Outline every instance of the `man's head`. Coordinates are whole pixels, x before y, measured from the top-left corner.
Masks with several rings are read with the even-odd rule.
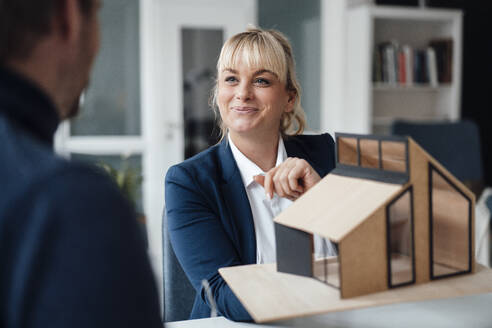
[[[101,0],[0,0],[0,65],[5,65],[17,70],[36,82],[52,97],[57,106],[61,118],[71,117],[77,112],[78,104],[78,98],[88,82],[90,69],[99,45],[99,28],[97,14]]]

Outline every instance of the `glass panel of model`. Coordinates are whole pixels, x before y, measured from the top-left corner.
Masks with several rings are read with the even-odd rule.
[[[431,278],[437,278],[471,271],[471,261],[470,257],[471,245],[470,233],[471,217],[471,201],[454,186],[452,182],[439,172],[436,168],[430,165],[430,182],[431,190],[430,194],[431,236]]]
[[[339,267],[338,256],[333,255],[335,250],[333,249],[337,247],[327,239],[317,235],[314,235],[313,242],[314,242],[313,267],[313,277],[333,287],[340,288],[339,271]]]
[[[396,287],[414,282],[414,264],[413,241],[413,233],[412,188],[409,188],[388,206],[387,216],[388,242],[389,283],[390,287]]]
[[[344,165],[386,171],[390,171],[398,173],[407,173],[408,169],[407,156],[407,149],[408,145],[406,141],[382,140],[377,138],[365,138],[357,136],[338,136],[337,141],[338,163]]]

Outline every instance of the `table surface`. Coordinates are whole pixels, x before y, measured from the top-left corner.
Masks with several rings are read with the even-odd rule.
[[[222,317],[166,323],[166,328],[199,328],[246,327],[300,327],[307,328],[336,327],[340,328],[349,327],[365,327],[369,328],[400,327],[492,327],[492,293],[448,299],[444,299],[428,301],[396,304],[355,310],[331,313],[259,325],[250,323],[238,323],[230,321]]]

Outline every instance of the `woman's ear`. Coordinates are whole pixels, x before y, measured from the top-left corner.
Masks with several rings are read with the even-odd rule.
[[[295,102],[296,102],[297,97],[297,93],[295,91],[291,90],[292,91],[288,91],[288,96],[289,96],[285,112],[289,112],[293,111]]]

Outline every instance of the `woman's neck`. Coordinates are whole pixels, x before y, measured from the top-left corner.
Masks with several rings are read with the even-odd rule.
[[[255,138],[251,138],[251,136],[244,137],[240,135],[231,133],[230,136],[236,147],[250,160],[265,172],[276,166],[279,140],[278,134],[271,136],[259,136]]]

